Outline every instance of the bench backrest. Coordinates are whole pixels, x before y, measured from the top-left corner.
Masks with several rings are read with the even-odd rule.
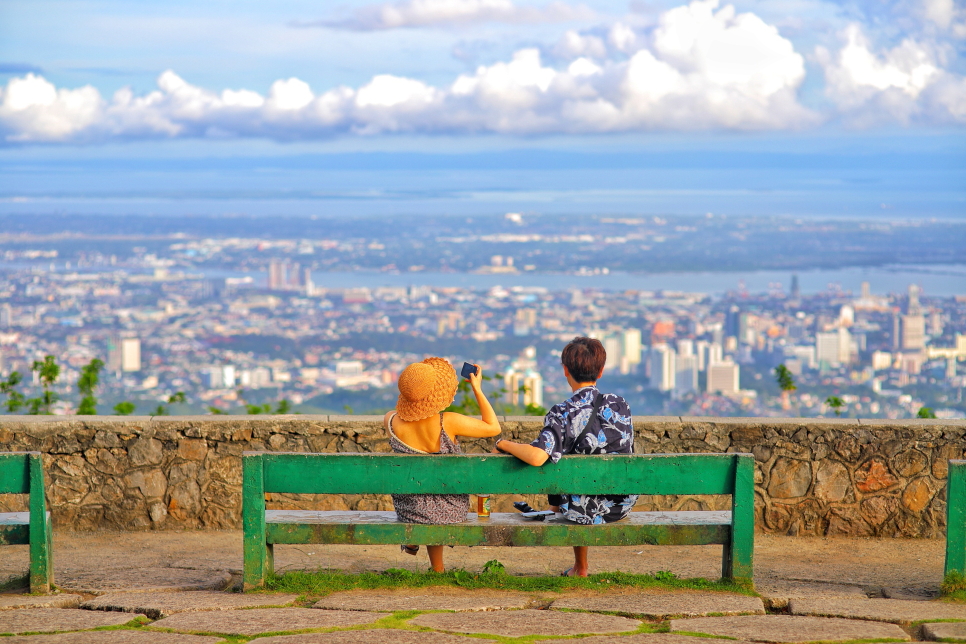
[[[0,453],[0,494],[25,494],[30,492],[30,453]],[[39,453],[34,453],[39,458]]]
[[[245,452],[243,458],[245,485],[261,492],[317,494],[385,494],[389,493],[474,494],[633,494],[682,495],[735,494],[736,489],[753,485],[753,457],[749,454],[678,454],[566,456],[559,463],[533,467],[507,455],[460,455],[438,456],[383,454],[324,454]]]

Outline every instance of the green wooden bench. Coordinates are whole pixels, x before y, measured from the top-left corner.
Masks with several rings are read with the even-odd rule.
[[[949,460],[948,465],[947,492],[947,537],[945,561],[945,575],[953,572],[966,575],[966,460]]]
[[[754,463],[751,454],[689,454],[566,456],[557,463],[534,468],[509,455],[430,456],[382,454],[324,454],[244,452],[243,460],[244,588],[261,587],[272,572],[274,544],[409,544],[478,546],[565,546],[723,544],[722,578],[753,579]],[[397,522],[395,512],[266,511],[265,493],[324,494],[385,494],[394,493],[583,494],[732,495],[732,510],[715,512],[635,512],[621,522],[589,526],[558,522],[533,522],[514,514],[493,513],[488,520],[469,513],[465,523],[442,525],[408,524]]]
[[[53,582],[53,574],[50,515],[46,507],[44,477],[41,454],[37,452],[15,453],[0,453],[0,494],[29,494],[29,512],[0,513],[0,545],[29,544],[30,550],[29,584],[31,593],[49,593]]]

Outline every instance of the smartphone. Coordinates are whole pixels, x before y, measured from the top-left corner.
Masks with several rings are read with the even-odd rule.
[[[477,368],[472,364],[464,361],[461,371],[461,377],[468,380],[470,376],[477,373]]]

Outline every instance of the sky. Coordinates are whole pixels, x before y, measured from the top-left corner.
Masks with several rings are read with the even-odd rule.
[[[504,212],[508,209],[565,212],[737,213],[880,217],[966,217],[966,5],[957,0],[801,0],[584,2],[504,0],[403,0],[399,2],[163,2],[2,0],[0,9],[0,213],[57,211],[162,214],[228,212],[338,214]]]

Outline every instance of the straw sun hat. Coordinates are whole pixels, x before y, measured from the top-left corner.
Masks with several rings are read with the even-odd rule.
[[[404,369],[398,380],[399,396],[396,407],[397,414],[403,421],[417,421],[431,416],[444,410],[454,399],[458,385],[458,381],[454,368],[447,360],[437,357],[430,357],[418,363],[411,364]]]

